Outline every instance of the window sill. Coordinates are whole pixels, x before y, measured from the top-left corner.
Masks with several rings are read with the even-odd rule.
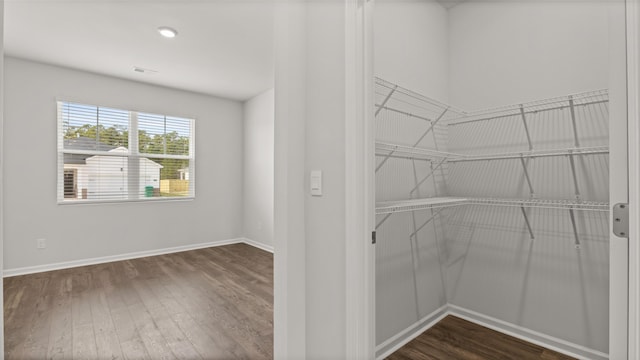
[[[58,201],[57,204],[65,206],[70,205],[72,206],[77,205],[89,205],[112,204],[135,203],[155,203],[178,202],[182,202],[191,201],[195,200],[195,196],[187,196],[183,197],[179,197],[171,198],[166,197],[150,198],[131,199],[119,200],[84,200],[62,201]]]

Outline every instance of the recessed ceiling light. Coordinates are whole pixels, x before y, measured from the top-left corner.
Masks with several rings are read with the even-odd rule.
[[[158,28],[158,32],[164,37],[169,38],[173,38],[177,36],[178,32],[174,29],[169,27],[163,26],[159,27]]]

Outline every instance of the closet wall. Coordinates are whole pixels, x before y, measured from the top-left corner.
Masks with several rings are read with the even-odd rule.
[[[412,1],[382,0],[376,0],[374,18],[374,63],[375,75],[420,93],[426,94],[441,101],[448,101],[449,87],[448,73],[449,69],[448,42],[448,15],[447,10],[434,0]]]
[[[448,218],[447,244],[450,261],[446,270],[449,303],[526,328],[602,352],[608,353],[609,248],[608,237],[608,212],[575,211],[575,219],[581,245],[577,250],[569,212],[556,209],[529,209],[529,219],[535,239],[531,240],[519,208],[478,207],[472,206],[457,212]],[[604,2],[468,2],[449,10],[450,78],[450,101],[465,109],[471,110],[524,102],[592,90],[609,88],[608,4]],[[529,198],[529,190],[520,164],[516,161],[492,161],[456,166],[451,169],[449,185],[451,192],[461,196]],[[520,118],[514,117],[503,120],[450,127],[450,151],[484,153],[527,150],[528,143]],[[533,159],[527,164],[537,198],[570,199],[575,194],[570,164],[566,156],[546,159]],[[532,116],[528,120],[534,149],[571,148],[573,139],[569,112],[565,109]],[[608,155],[576,157],[576,169],[582,199],[608,202]],[[582,146],[608,145],[608,108],[593,106],[577,112],[577,130]]]
[[[622,1],[561,1],[476,1],[464,2],[448,10],[449,86],[449,97],[450,103],[469,111],[548,98],[586,91],[607,88],[609,84],[609,13],[612,7],[624,6]]]
[[[374,23],[374,47],[375,51],[374,66],[376,75],[421,93],[446,101],[448,97],[448,48],[447,37],[448,17],[446,9],[435,1],[408,1],[378,0],[376,4]],[[446,304],[440,264],[436,249],[436,243],[432,227],[426,227],[420,234],[422,239],[419,263],[414,283],[411,244],[408,240],[412,219],[409,214],[390,217],[379,230],[381,238],[390,240],[377,243],[376,292],[376,342],[380,344],[392,338],[424,317],[440,308]],[[382,176],[393,178],[394,187],[377,188],[377,201],[408,198],[414,180],[400,176],[411,170],[407,162],[391,160],[380,169]],[[392,141],[407,143],[414,139],[413,134],[424,126],[424,122],[414,120],[404,131],[391,134]],[[388,136],[397,127],[400,116],[394,120],[391,116],[380,131]],[[421,191],[424,196],[435,193],[430,180]],[[433,147],[433,140],[430,135],[425,146]]]
[[[378,229],[376,273],[377,339],[379,350],[400,339],[444,305],[479,319],[487,317],[602,353],[608,352],[609,249],[607,212],[574,211],[580,245],[578,249],[568,209],[526,208],[534,239],[532,239],[520,208],[471,205],[446,209],[418,233],[418,241],[409,240],[416,215],[422,224],[433,214],[426,211],[393,214]],[[619,2],[508,2],[479,1],[464,2],[448,10],[434,2],[377,2],[375,22],[375,76],[468,111],[521,103],[609,87],[609,10]],[[420,186],[420,197],[453,196],[524,199],[532,197],[519,161],[485,161],[443,166],[435,178]],[[436,137],[423,140],[421,147],[466,154],[483,154],[528,150],[528,142],[520,119],[455,126],[437,126]],[[575,187],[567,156],[527,160],[535,198],[575,199]],[[531,141],[535,150],[569,148],[575,144],[567,108],[530,116]],[[377,172],[377,201],[407,199],[415,177],[422,178],[427,170],[414,171],[410,162],[388,160]],[[581,200],[608,201],[608,155],[576,157],[576,169]],[[607,105],[580,108],[576,113],[580,146],[606,146],[608,142]],[[378,137],[394,138],[392,142],[412,146],[420,125],[410,121],[404,132],[394,128],[400,119],[388,114],[377,120]],[[377,94],[378,104],[385,96]],[[442,84],[443,70],[448,75]],[[424,43],[434,47],[424,50]],[[385,217],[377,215],[377,223]]]

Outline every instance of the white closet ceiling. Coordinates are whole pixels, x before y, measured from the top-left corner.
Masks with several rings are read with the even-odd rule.
[[[245,100],[273,86],[273,2],[268,0],[230,1],[103,1],[93,0],[71,1],[48,0],[38,1],[16,0],[5,2],[5,53],[9,55],[128,79],[240,100]],[[161,26],[169,26],[179,31],[175,39],[162,38],[156,30]],[[154,70],[146,73],[135,72],[133,67]]]
[[[468,0],[437,0],[441,5],[448,9],[454,7],[459,4]]]

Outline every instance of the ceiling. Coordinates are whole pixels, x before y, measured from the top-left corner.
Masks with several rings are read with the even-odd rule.
[[[239,100],[246,100],[272,87],[274,79],[273,16],[273,2],[269,0],[163,0],[159,1],[141,0],[6,0],[5,5],[5,53],[8,55],[144,82]],[[162,38],[157,31],[158,26],[169,26],[179,31],[175,39]],[[157,71],[144,73],[133,71],[134,66]]]
[[[448,9],[452,8],[461,3],[467,0],[437,0],[442,6]]]

